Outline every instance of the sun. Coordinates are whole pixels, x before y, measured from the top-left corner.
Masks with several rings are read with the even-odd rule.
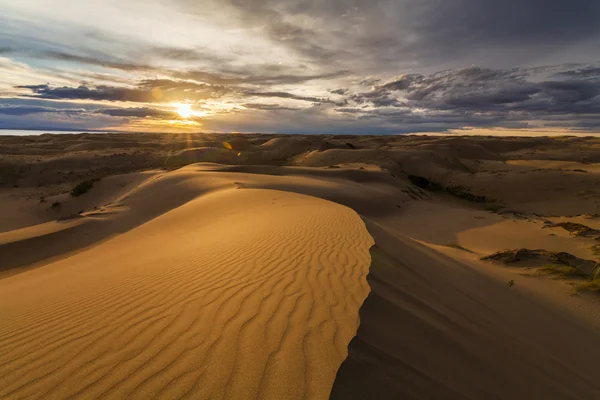
[[[178,104],[176,110],[179,115],[183,118],[190,118],[193,114],[193,112],[190,104],[186,104],[182,103],[183,104]]]

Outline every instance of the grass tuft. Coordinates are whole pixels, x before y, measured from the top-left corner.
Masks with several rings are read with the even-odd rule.
[[[564,278],[578,277],[585,278],[589,277],[585,273],[580,270],[576,268],[567,266],[562,266],[548,265],[538,269],[541,271],[546,272],[551,274],[555,274],[559,275]]]
[[[577,291],[587,291],[591,292],[600,293],[600,279],[592,279],[594,280],[589,280],[585,282],[575,285],[574,288]]]
[[[593,253],[596,257],[600,258],[600,245],[595,245],[591,247],[591,249]]]
[[[90,190],[93,187],[94,183],[98,181],[100,179],[89,179],[78,184],[73,188],[70,194],[73,197],[78,197],[84,194]]]

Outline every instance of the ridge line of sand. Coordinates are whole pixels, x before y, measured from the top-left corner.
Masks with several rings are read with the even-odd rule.
[[[75,255],[0,281],[0,319],[5,322],[0,329],[0,398],[28,397],[49,399],[110,397],[115,398],[181,397],[208,398],[328,398],[334,376],[358,327],[358,310],[369,290],[366,280],[370,259],[368,249],[372,241],[361,218],[351,208],[307,195],[264,189],[230,189],[207,193],[125,233]]]

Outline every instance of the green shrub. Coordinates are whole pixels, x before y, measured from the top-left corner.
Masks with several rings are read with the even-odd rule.
[[[476,195],[470,192],[469,188],[462,186],[446,186],[446,192],[454,196],[471,202],[484,203],[488,201],[487,197],[480,195]]]
[[[582,271],[576,268],[567,266],[559,266],[549,265],[544,267],[540,268],[540,271],[542,271],[553,274],[557,274],[565,278],[570,277],[576,277],[587,278],[587,275]]]
[[[91,179],[82,182],[78,184],[72,189],[71,193],[70,193],[72,197],[78,197],[89,191],[93,186],[96,181],[98,181],[98,179]]]
[[[438,183],[430,180],[424,177],[420,176],[413,175],[409,175],[408,177],[411,183],[416,186],[422,189],[433,191],[438,191],[443,189],[443,187]]]
[[[577,285],[575,286],[575,290],[578,291],[588,291],[593,292],[600,293],[600,279],[593,279]]]

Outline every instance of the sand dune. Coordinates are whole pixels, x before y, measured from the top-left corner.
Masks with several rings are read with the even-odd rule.
[[[0,138],[0,224],[0,398],[67,398],[334,399],[600,399],[599,357],[600,299],[593,291],[574,291],[576,282],[594,284],[589,267],[574,280],[538,271],[556,253],[593,267],[600,257],[599,140],[593,138],[391,137],[320,136],[111,134],[107,135],[46,135],[24,138]],[[480,260],[483,256],[514,249],[534,249],[546,258],[506,265]],[[68,194],[78,182],[95,178],[92,188],[77,198]]]
[[[241,190],[230,189],[202,196],[123,235],[71,257],[0,281],[0,303],[2,307],[0,334],[0,398],[132,397],[193,398],[327,398],[336,372],[347,353],[347,346],[358,326],[358,310],[369,290],[366,284],[371,239],[359,217],[346,207],[305,196],[270,190]]]
[[[332,393],[334,399],[388,398],[393,399],[590,399],[600,397],[599,374],[595,367],[600,351],[595,345],[599,332],[566,312],[517,287],[513,288],[485,274],[478,268],[443,255],[378,225],[370,223],[368,227],[377,244],[372,253],[373,262],[369,278],[372,291],[361,310],[361,324],[357,336],[351,343],[349,356],[340,369]]]

